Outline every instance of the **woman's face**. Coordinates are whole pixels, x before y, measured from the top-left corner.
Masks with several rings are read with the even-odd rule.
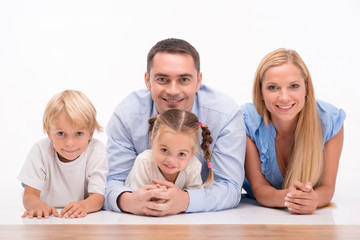
[[[305,81],[301,74],[300,70],[296,66],[291,63],[286,63],[279,66],[273,67],[266,71],[262,83],[262,89],[261,89],[264,102],[267,109],[270,113],[272,122],[275,123],[283,124],[287,122],[292,123],[296,122],[299,113],[305,105],[305,96],[307,95]]]

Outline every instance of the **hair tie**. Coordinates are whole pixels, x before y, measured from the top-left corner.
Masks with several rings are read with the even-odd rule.
[[[200,129],[203,125],[202,122],[199,122]]]
[[[157,116],[157,118],[160,117],[160,112]]]
[[[211,169],[212,167],[212,166],[211,162],[208,162],[208,168]]]

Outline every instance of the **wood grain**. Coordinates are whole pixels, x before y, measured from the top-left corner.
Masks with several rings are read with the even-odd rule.
[[[24,239],[28,240],[37,239],[70,239],[74,240],[81,239],[99,239],[103,240],[112,239],[142,239],[146,240],[159,239],[240,239],[263,240],[282,239],[291,240],[304,239],[306,240],[315,239],[319,240],[324,239],[328,240],[337,239],[345,240],[348,239],[360,239],[360,226],[354,225],[256,225],[248,225],[228,224],[224,225],[220,224],[216,225],[117,225],[66,224],[59,225],[55,224],[37,224],[33,225],[0,225],[0,239],[14,239],[19,240]]]

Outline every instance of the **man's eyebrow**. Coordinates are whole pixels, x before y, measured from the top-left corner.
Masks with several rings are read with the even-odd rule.
[[[169,75],[162,73],[157,73],[153,75],[156,77],[169,77]]]
[[[193,77],[193,75],[188,73],[184,73],[186,74],[181,74],[177,76],[179,77]]]

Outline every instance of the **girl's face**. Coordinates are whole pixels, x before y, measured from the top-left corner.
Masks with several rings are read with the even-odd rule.
[[[302,76],[300,70],[296,66],[291,63],[287,63],[279,66],[273,67],[266,71],[262,83],[262,93],[264,102],[267,109],[270,113],[272,122],[275,124],[279,124],[287,122],[296,122],[299,113],[304,106],[305,102],[306,90],[305,81]]]
[[[153,152],[156,163],[159,168],[164,176],[166,180],[173,182],[174,183],[180,170],[184,170],[187,166],[189,161],[194,153],[194,145],[193,140],[187,135],[183,134],[179,134],[174,131],[166,130],[160,134],[158,138],[153,142],[152,147]]]
[[[62,110],[54,120],[52,125],[47,131],[48,136],[50,140],[52,140],[54,148],[58,154],[59,159],[64,162],[72,161],[78,158],[86,149],[88,145],[89,141],[92,137],[92,133],[88,130],[79,128],[75,126],[72,121],[67,114]]]

